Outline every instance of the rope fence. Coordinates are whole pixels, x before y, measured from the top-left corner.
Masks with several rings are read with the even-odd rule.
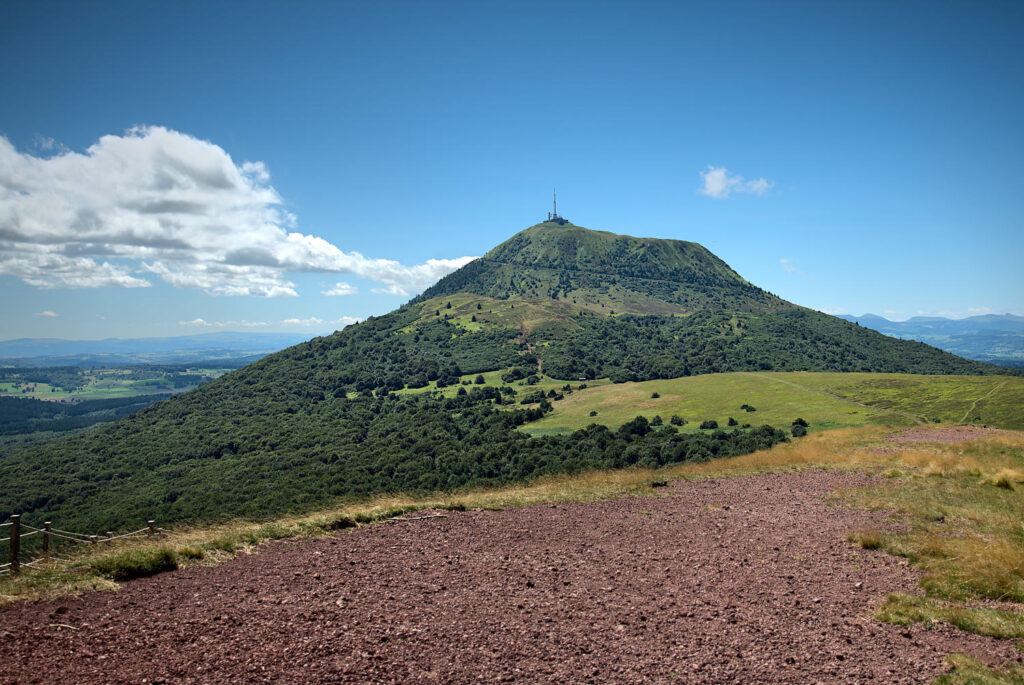
[[[19,514],[12,514],[9,522],[0,524],[0,528],[10,528],[10,537],[0,539],[0,543],[9,542],[9,563],[0,564],[0,574],[18,575],[22,568],[34,568],[38,565],[50,561],[68,561],[50,554],[54,539],[61,539],[82,544],[91,545],[145,535],[151,537],[161,534],[165,531],[156,527],[155,521],[147,521],[147,527],[119,535],[109,531],[103,536],[67,531],[53,528],[51,522],[44,522],[43,528],[36,528],[23,523]],[[42,535],[42,556],[27,562],[21,560],[21,541],[36,535]]]

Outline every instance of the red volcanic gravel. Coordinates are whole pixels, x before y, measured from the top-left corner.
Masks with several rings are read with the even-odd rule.
[[[947,627],[893,626],[874,621],[871,613],[890,591],[915,592],[919,575],[899,559],[847,543],[849,530],[882,523],[885,514],[848,509],[826,499],[834,489],[867,485],[870,476],[809,471],[796,473],[680,483],[659,492],[670,496],[465,513],[371,526],[325,538],[278,542],[219,566],[193,567],[125,584],[120,592],[11,606],[0,610],[0,681],[29,683],[158,682],[383,682],[394,683],[504,681],[543,682],[927,682],[945,670],[944,655],[962,651],[987,661],[1021,658],[1011,642],[972,636]]]

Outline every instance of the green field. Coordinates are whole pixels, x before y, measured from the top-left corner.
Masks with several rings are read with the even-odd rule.
[[[73,370],[80,378],[79,386],[71,389],[41,382],[15,380],[0,382],[0,396],[33,398],[47,401],[107,399],[176,392],[191,386],[175,385],[173,377],[194,377],[196,386],[204,380],[219,377],[232,369],[196,368],[172,373],[166,370],[141,366]]]
[[[674,413],[687,421],[682,430],[696,430],[702,420],[713,419],[725,428],[730,416],[741,424],[787,426],[798,416],[810,422],[810,431],[875,424],[896,426],[935,422],[972,422],[1017,429],[1024,428],[1024,378],[893,374],[804,372],[776,373],[737,372],[633,383],[611,384],[588,383],[589,388],[574,393],[553,404],[554,412],[524,428],[533,435],[573,431],[594,422],[617,427],[640,413],[650,419],[659,414],[667,423]],[[753,413],[740,408],[743,403],[757,408]]]
[[[568,382],[541,375],[538,383],[529,386],[524,380],[504,384],[499,377],[508,370],[481,373],[487,386],[511,385],[518,393],[514,407],[520,407],[519,400],[536,390],[563,392],[563,400],[552,401],[553,413],[522,428],[534,436],[572,432],[595,422],[615,428],[641,414],[651,419],[659,415],[667,423],[674,414],[687,420],[680,431],[697,430],[701,422],[710,418],[726,429],[730,416],[740,424],[789,426],[797,416],[809,422],[809,431],[866,425],[907,426],[925,423],[974,423],[1024,430],[1024,378],[993,376],[950,376],[868,373],[796,372],[738,372],[631,383],[612,383],[607,379],[585,381],[586,389],[578,390],[580,382],[571,382],[572,393],[561,390]],[[476,388],[474,373],[460,378],[466,384],[446,386],[439,391],[446,396],[454,396],[460,388]],[[401,395],[438,390],[434,381],[424,388],[397,391]],[[754,413],[740,408],[745,404],[755,407]]]

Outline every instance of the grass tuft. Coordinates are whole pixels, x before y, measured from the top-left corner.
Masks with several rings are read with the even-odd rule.
[[[1009,664],[1002,669],[993,669],[966,655],[960,654],[952,654],[945,659],[952,669],[934,681],[934,685],[1021,685],[1024,681],[1024,667],[1018,664]]]
[[[97,557],[89,561],[88,566],[91,570],[102,576],[107,577],[115,581],[124,581],[153,575],[178,568],[178,555],[176,551],[166,546],[162,546],[154,548],[145,548],[127,549]]]
[[[1024,613],[1020,612],[974,607],[957,606],[927,598],[917,597],[900,593],[895,593],[890,595],[876,614],[877,619],[887,623],[898,625],[908,625],[914,623],[930,624],[937,622],[943,622],[972,633],[1005,639],[1013,639],[1024,638]]]
[[[881,532],[876,530],[862,530],[850,534],[847,539],[865,549],[871,550],[878,549],[882,547],[883,540]]]

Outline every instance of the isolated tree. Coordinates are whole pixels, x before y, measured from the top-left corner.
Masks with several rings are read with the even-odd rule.
[[[474,380],[474,383],[478,385],[483,385],[485,382],[484,376],[482,374],[478,374]]]

